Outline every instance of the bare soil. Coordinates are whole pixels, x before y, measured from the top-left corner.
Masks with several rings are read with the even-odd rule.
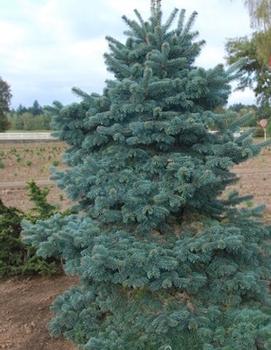
[[[27,181],[32,178],[37,179],[47,179],[50,175],[50,167],[53,165],[61,166],[61,158],[66,146],[61,142],[52,142],[48,143],[42,142],[34,142],[32,143],[14,143],[0,144],[0,158],[5,166],[1,171],[1,181]]]
[[[75,350],[76,348],[70,343],[62,339],[55,339],[50,336],[47,327],[48,322],[52,316],[49,308],[56,296],[76,283],[76,279],[63,276],[52,278],[36,278],[20,280],[19,278],[0,282],[0,349],[13,350]]]
[[[233,169],[235,173],[239,175],[239,180],[237,184],[230,188],[226,190],[229,191],[233,189],[238,191],[242,195],[253,195],[253,199],[246,203],[247,207],[264,204],[266,208],[264,216],[265,221],[269,223],[271,222],[271,148],[269,147],[262,151],[260,155],[241,164],[237,166]]]

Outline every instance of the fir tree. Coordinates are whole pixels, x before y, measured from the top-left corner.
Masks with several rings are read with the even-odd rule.
[[[37,100],[36,99],[33,103],[32,107],[29,108],[30,112],[35,116],[40,115],[43,113],[43,109],[42,108]]]
[[[234,192],[226,199],[221,195],[227,185],[234,183],[238,178],[230,171],[231,167],[258,153],[263,145],[253,145],[250,131],[235,139],[234,132],[251,116],[245,116],[236,122],[234,112],[216,113],[212,111],[226,103],[230,92],[230,82],[235,76],[235,66],[226,71],[221,64],[208,70],[195,66],[195,60],[205,42],[197,40],[197,32],[192,31],[196,12],[186,22],[184,9],[180,12],[176,29],[170,29],[179,11],[175,9],[168,20],[163,24],[160,1],[152,1],[151,18],[146,22],[136,10],[137,21],[122,17],[129,28],[125,44],[108,36],[110,51],[105,57],[108,68],[116,77],[108,81],[102,95],[85,93],[78,89],[74,89],[83,102],[55,110],[56,116],[54,122],[58,137],[70,145],[65,157],[68,170],[54,175],[59,186],[65,190],[71,200],[78,202],[78,214],[67,216],[56,215],[48,220],[25,224],[25,239],[34,245],[42,256],[61,256],[65,261],[65,273],[80,276],[80,283],[56,299],[53,307],[55,317],[49,326],[53,335],[58,336],[62,334],[86,350],[203,350],[236,350],[271,349],[271,323],[270,300],[268,287],[270,278],[270,229],[261,223],[261,208],[243,209],[241,204],[244,199]]]

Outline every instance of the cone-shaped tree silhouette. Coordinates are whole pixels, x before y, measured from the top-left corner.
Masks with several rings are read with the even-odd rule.
[[[196,40],[198,33],[191,31],[196,12],[185,22],[185,11],[181,11],[176,29],[170,28],[178,13],[175,9],[169,19],[163,24],[159,0],[153,3],[150,21],[144,21],[136,10],[137,21],[122,17],[129,27],[126,44],[108,37],[110,53],[105,55],[108,69],[115,74],[115,79],[107,81],[103,94],[87,94],[78,89],[74,89],[83,102],[59,109],[54,121],[58,137],[71,145],[64,158],[69,169],[54,176],[61,188],[65,189],[71,199],[78,202],[78,214],[64,217],[57,215],[46,221],[41,221],[33,225],[25,223],[25,235],[42,256],[60,255],[64,258],[66,273],[80,276],[80,284],[58,297],[54,304],[55,317],[50,326],[53,335],[62,334],[87,350],[146,350],[169,349],[179,350],[220,349],[226,350],[271,349],[270,306],[268,283],[270,276],[270,229],[262,225],[255,215],[259,214],[259,209],[242,209],[239,205],[244,199],[233,193],[226,199],[221,195],[226,186],[236,181],[236,176],[230,171],[231,167],[258,153],[262,145],[252,144],[250,131],[235,139],[234,133],[247,116],[235,123],[235,114],[213,112],[215,108],[226,103],[230,90],[229,82],[234,76],[235,66],[226,72],[221,65],[209,70],[196,67],[195,58],[199,55],[203,42]]]

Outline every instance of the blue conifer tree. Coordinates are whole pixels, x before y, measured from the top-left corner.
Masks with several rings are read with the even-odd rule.
[[[263,145],[253,145],[250,131],[237,138],[233,135],[248,116],[239,119],[237,124],[234,112],[217,113],[216,108],[225,104],[230,93],[230,82],[235,76],[236,66],[226,70],[220,65],[208,70],[195,66],[195,60],[205,42],[196,40],[198,33],[191,30],[197,13],[185,20],[185,10],[180,11],[177,26],[172,30],[172,25],[178,14],[178,9],[174,10],[166,22],[162,22],[161,3],[152,0],[151,18],[146,22],[135,9],[136,21],[123,17],[128,27],[127,40],[124,44],[108,36],[110,51],[105,57],[108,70],[114,73],[115,79],[107,81],[102,95],[85,93],[78,89],[73,90],[82,98],[81,102],[65,107],[56,104],[57,115],[54,122],[58,137],[70,146],[65,155],[68,170],[54,175],[58,185],[66,191],[70,199],[78,203],[77,213],[64,217],[58,214],[47,220],[24,224],[26,240],[34,245],[41,256],[60,256],[64,259],[66,273],[80,276],[80,283],[57,298],[53,307],[55,316],[50,325],[51,333],[56,336],[63,335],[86,350],[240,350],[271,349],[271,314],[269,289],[270,271],[270,228],[261,224],[261,208],[244,209],[241,204],[246,199],[233,192],[227,199],[221,195],[226,186],[236,182],[237,176],[230,171],[231,167],[258,153]]]

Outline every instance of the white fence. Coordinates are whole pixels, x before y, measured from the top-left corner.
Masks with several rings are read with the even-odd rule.
[[[57,139],[52,136],[50,132],[7,132],[3,133],[0,133],[0,142],[3,141],[56,141]]]
[[[16,142],[21,141],[57,141],[58,139],[52,136],[50,132],[10,132],[12,133],[7,132],[5,133],[0,133],[0,142],[5,142],[5,141],[9,142],[14,141]],[[236,134],[235,132],[233,136],[237,138],[241,136],[241,132],[236,132]],[[209,131],[212,133],[216,133],[216,131]]]

